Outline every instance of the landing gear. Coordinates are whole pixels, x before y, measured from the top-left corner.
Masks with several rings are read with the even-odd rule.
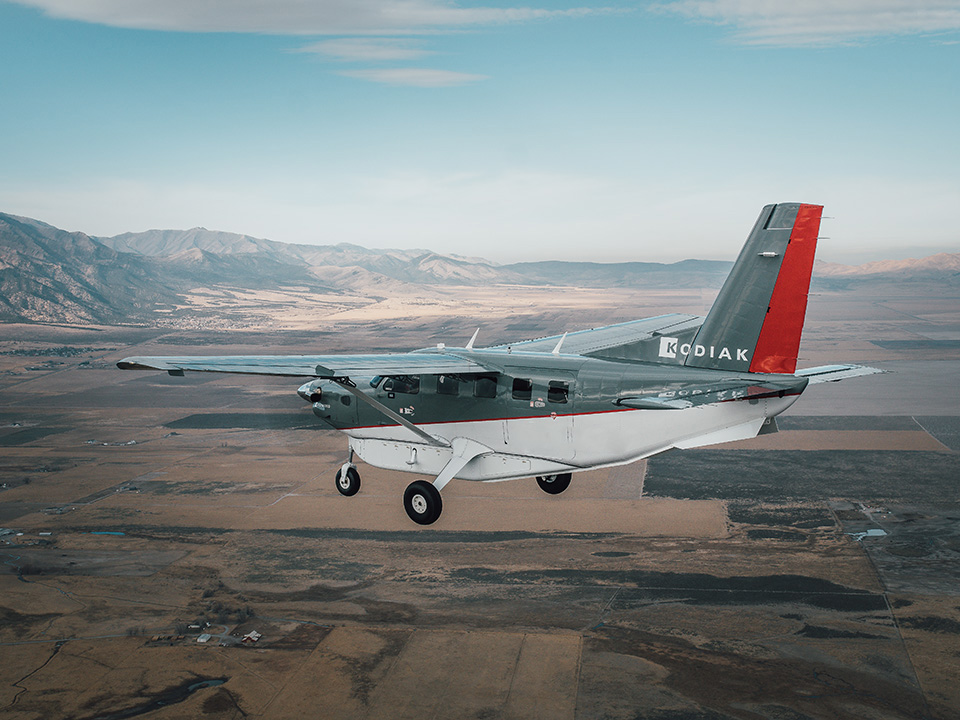
[[[540,488],[545,492],[549,494],[559,494],[568,488],[571,480],[571,474],[568,473],[553,475],[537,476],[536,480]]]
[[[353,496],[359,491],[361,482],[359,473],[353,465],[347,465],[336,472],[336,486],[338,491],[345,496]]]
[[[415,522],[422,525],[429,525],[436,521],[440,516],[442,509],[442,502],[439,490],[431,483],[424,481],[415,481],[406,488],[403,498],[404,507],[409,517]]]

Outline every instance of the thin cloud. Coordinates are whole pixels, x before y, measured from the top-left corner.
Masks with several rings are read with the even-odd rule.
[[[390,85],[428,88],[449,87],[464,85],[488,79],[488,76],[425,68],[384,68],[380,69],[364,69],[344,71],[338,74],[349,77]]]
[[[651,5],[652,9],[733,27],[736,39],[746,44],[769,46],[822,46],[854,43],[867,39],[887,36],[953,33],[960,31],[960,0],[800,0],[789,2],[772,2],[768,0],[677,0]]]
[[[351,62],[376,62],[413,60],[434,53],[421,48],[419,42],[401,38],[344,38],[317,42],[302,47],[296,52],[313,53],[329,59]]]
[[[262,33],[288,35],[365,34],[412,33],[469,26],[512,23],[551,18],[608,12],[603,8],[575,8],[563,10],[528,8],[464,7],[442,0],[280,0],[268,3],[261,0],[97,0],[10,0],[19,4],[39,9],[53,17],[127,28],[173,31]]]

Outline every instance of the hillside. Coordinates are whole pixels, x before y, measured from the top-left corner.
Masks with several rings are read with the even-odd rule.
[[[166,284],[157,282],[157,271],[154,262],[136,255],[118,252],[101,244],[82,233],[70,233],[36,221],[0,214],[0,320],[8,322],[27,321],[60,322],[113,322],[138,316],[163,304],[176,301],[176,292]]]
[[[216,253],[194,247],[164,256],[153,256],[116,250],[83,233],[64,231],[39,221],[0,213],[0,322],[112,323],[144,320],[155,311],[178,303],[183,293],[193,288],[221,284],[252,289],[271,288],[282,284],[306,286],[316,291],[330,291],[327,286],[303,265],[259,252],[247,254]]]
[[[336,277],[348,277],[341,270],[356,271],[354,281],[345,286],[333,281],[331,285],[345,289],[362,289],[361,277],[372,284],[397,287],[385,279],[420,285],[465,284],[469,285],[514,284],[592,287],[628,287],[635,284],[655,288],[719,288],[732,266],[732,262],[689,259],[670,264],[647,262],[601,263],[546,260],[500,265],[485,259],[446,255],[422,249],[369,249],[354,244],[316,245],[289,244],[237,234],[194,228],[189,230],[154,230],[95,239],[111,248],[156,257],[171,257],[188,250],[199,250],[222,258],[238,256],[266,258],[283,265],[297,265],[311,268],[316,277],[326,278],[332,268],[341,268]],[[822,289],[841,289],[855,283],[911,280],[955,284],[960,283],[960,254],[941,253],[927,258],[875,262],[854,266],[816,261],[813,281]]]
[[[876,261],[854,266],[834,263],[818,262],[815,267],[815,272],[818,276],[826,278],[841,278],[865,280],[873,279],[936,280],[957,281],[960,277],[960,253],[940,253],[928,257],[899,260]]]
[[[288,244],[238,234],[195,228],[188,230],[155,230],[100,238],[64,231],[43,222],[0,213],[0,321],[105,323],[147,321],[157,310],[172,309],[191,290],[216,287],[247,291],[296,287],[310,293],[373,297],[399,296],[425,286],[501,285],[564,286],[587,288],[719,288],[733,263],[720,261],[688,260],[670,264],[637,262],[609,263],[547,261],[501,265],[482,259],[440,254],[426,250],[370,249],[350,244],[317,246]],[[865,284],[923,282],[952,287],[960,286],[960,254],[944,253],[926,258],[876,262],[855,266],[816,262],[813,287],[823,290],[837,290]]]
[[[731,266],[731,262],[688,260],[670,264],[634,262],[624,263],[595,263],[551,261],[499,265],[484,259],[440,254],[428,250],[370,249],[347,243],[317,246],[281,243],[244,235],[195,228],[188,230],[152,230],[141,233],[129,233],[96,240],[113,249],[154,257],[175,257],[190,250],[208,253],[222,257],[261,257],[282,263],[309,266],[318,277],[328,277],[328,268],[361,269],[365,277],[376,284],[383,284],[376,276],[419,285],[442,285],[455,284],[478,285],[498,284],[575,285],[586,287],[616,287],[639,283],[654,287],[719,287]]]
[[[607,263],[547,261],[520,263],[505,267],[530,282],[559,285],[574,284],[585,287],[627,287],[641,283],[644,287],[665,288],[687,288],[692,287],[719,288],[734,263],[726,261],[685,260],[670,264],[637,262],[617,263]]]

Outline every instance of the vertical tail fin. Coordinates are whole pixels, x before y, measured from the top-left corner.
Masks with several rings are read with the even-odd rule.
[[[792,203],[783,203],[764,207],[738,258],[708,315],[691,345],[698,352],[689,352],[685,362],[686,366],[764,373],[791,373],[795,372],[822,210],[822,206]]]

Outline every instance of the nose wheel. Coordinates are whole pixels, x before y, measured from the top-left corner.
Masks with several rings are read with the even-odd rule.
[[[537,476],[536,480],[540,488],[545,492],[549,494],[559,494],[566,490],[571,482],[571,473],[564,473],[555,475]]]
[[[354,466],[348,464],[337,471],[335,484],[338,491],[345,496],[353,496],[359,491],[361,482],[359,473]]]
[[[440,493],[433,484],[425,481],[415,481],[406,488],[403,498],[403,505],[409,517],[415,522],[422,525],[430,525],[439,518],[442,511],[442,502]]]

